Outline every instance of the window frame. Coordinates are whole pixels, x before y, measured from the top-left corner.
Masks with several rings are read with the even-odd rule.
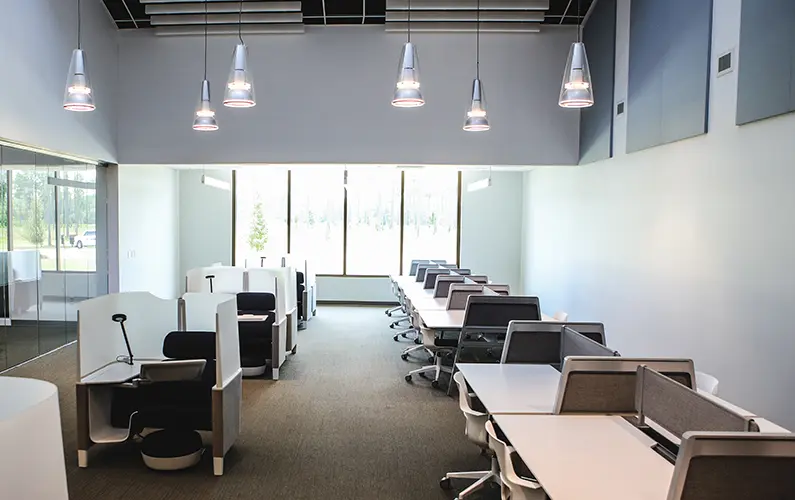
[[[343,231],[342,274],[316,274],[320,277],[351,278],[386,278],[388,274],[370,274],[364,275],[347,273],[348,239],[348,193],[346,188],[343,195]],[[399,220],[400,234],[399,271],[402,276],[404,272],[404,235],[406,171],[401,169],[400,176],[400,215]],[[232,210],[232,264],[236,265],[237,211],[237,197],[238,193],[237,170],[232,170],[232,194],[231,198]],[[460,265],[461,247],[462,193],[462,172],[457,170],[457,179],[456,265]],[[287,253],[292,252],[292,175],[293,169],[288,169],[287,176]],[[347,180],[347,168],[343,177]]]

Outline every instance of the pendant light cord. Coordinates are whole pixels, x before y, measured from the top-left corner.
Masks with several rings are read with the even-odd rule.
[[[407,32],[408,30],[407,40],[410,44],[411,40],[411,0],[408,0],[408,9],[407,14],[408,18],[407,25]]]
[[[577,42],[580,43],[581,41],[581,5],[580,0],[577,0]]]
[[[82,40],[81,39],[81,0],[77,0],[78,25],[78,33],[77,48],[80,49],[82,48],[81,45]]]
[[[476,78],[479,79],[479,69],[480,39],[480,0],[477,0],[477,11],[476,34]]]
[[[204,80],[207,80],[207,48],[208,28],[207,21],[208,23],[207,4],[207,0],[205,0],[204,4],[205,10],[205,15],[204,38]]]
[[[244,43],[242,37],[242,22],[243,4],[243,0],[240,1],[239,23],[239,29],[238,36],[239,34],[240,43],[242,44]]]

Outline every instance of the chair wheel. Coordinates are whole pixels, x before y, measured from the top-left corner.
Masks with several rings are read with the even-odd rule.
[[[414,339],[414,343],[418,345],[422,343],[422,340],[418,337]]]
[[[412,382],[412,376],[410,375],[406,375],[405,378],[406,382]]]
[[[444,478],[440,480],[440,487],[445,490],[450,490],[452,487],[451,482],[449,478]]]
[[[401,358],[403,361],[407,361],[408,357],[408,354],[404,354],[406,353],[402,354],[401,353]]]
[[[434,358],[433,356],[429,356],[428,359],[428,363],[434,363]]]
[[[397,342],[398,340],[398,335],[394,335],[393,338],[393,340]]]
[[[392,313],[390,312],[386,312],[386,315],[390,317],[392,316]]]
[[[395,324],[393,323],[392,325],[391,323],[389,327],[392,329],[396,328],[395,327]]]
[[[439,382],[437,380],[433,380],[431,383],[431,385],[434,389],[438,389],[440,386]]]

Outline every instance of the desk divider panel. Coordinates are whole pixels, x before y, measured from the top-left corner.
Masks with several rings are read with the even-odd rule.
[[[538,297],[526,296],[471,296],[468,300],[464,322],[464,327],[498,327],[507,328],[510,321],[515,320],[541,320],[541,315]]]
[[[509,323],[501,359],[501,363],[526,363],[560,365],[566,355],[574,355],[580,351],[563,352],[562,337],[564,327],[570,327],[574,333],[598,344],[605,344],[604,326],[602,323],[578,322],[558,322],[535,320],[528,321],[513,321]],[[614,351],[601,351],[605,355],[612,356]]]
[[[225,385],[241,373],[237,308],[235,296],[227,296],[225,300],[217,302],[216,307],[210,309],[215,317],[215,324],[212,330],[216,331],[216,355],[217,361],[216,365],[217,373],[216,381],[218,386]]]
[[[276,318],[278,324],[286,318],[287,305],[285,296],[287,291],[287,282],[280,271],[281,268],[274,269],[258,268],[253,268],[248,270],[249,292],[265,292],[274,293],[276,300],[277,313]]]
[[[463,283],[465,279],[463,276],[457,275],[441,275],[437,277],[436,284],[434,290],[434,298],[443,298],[449,296],[450,286],[455,283]]]
[[[468,283],[487,284],[489,283],[489,279],[488,276],[484,275],[467,275],[466,278]]]
[[[738,432],[759,431],[757,424],[751,419],[734,412],[646,366],[640,366],[637,370],[636,407],[640,424],[643,425],[646,418],[654,422],[679,438],[689,431],[711,431]]]
[[[487,284],[484,288],[484,295],[486,290],[490,291],[497,295],[510,295],[510,285],[506,284]],[[487,294],[491,295],[492,293]]]
[[[478,295],[483,293],[483,286],[476,284],[459,284],[457,283],[450,286],[446,308],[448,310],[461,310],[466,309],[468,301],[470,295]]]
[[[692,360],[669,358],[632,358],[612,357],[568,356],[563,361],[562,373],[557,396],[555,413],[584,413],[637,415],[636,400],[638,367],[651,366],[675,380],[692,384],[695,380],[695,368]]]
[[[125,292],[101,296],[80,302],[78,306],[78,361],[79,379],[115,361],[118,356],[127,356],[127,351],[120,325],[111,319],[114,314],[125,314],[127,318],[125,325],[134,359],[162,359],[163,342],[167,334],[178,329],[178,301],[174,299],[161,299],[147,292]]]
[[[186,292],[210,292],[210,288],[208,275],[213,275],[213,292],[222,293],[237,293],[245,290],[245,268],[228,266],[216,266],[214,267],[200,267],[189,270],[186,274]]]
[[[216,331],[216,312],[219,304],[223,303],[229,300],[234,300],[236,305],[236,294],[212,293],[190,293],[183,294],[180,304],[181,311],[180,318],[180,330],[199,331]]]
[[[429,290],[435,287],[436,280],[439,275],[448,275],[451,273],[450,269],[444,268],[440,268],[436,269],[427,269],[423,284],[423,289]]]
[[[563,328],[561,336],[560,353],[560,362],[568,356],[598,356],[603,357],[618,356],[617,352],[609,348],[604,345],[604,336],[602,335],[601,343],[576,331],[567,325]],[[600,325],[603,333],[604,329],[602,324],[597,324]]]

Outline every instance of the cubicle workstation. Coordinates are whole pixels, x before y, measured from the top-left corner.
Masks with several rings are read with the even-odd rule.
[[[242,404],[242,387],[236,301],[232,295],[200,293],[190,294],[180,300],[164,300],[145,292],[128,292],[103,296],[82,302],[78,307],[78,372],[76,381],[79,467],[88,467],[89,450],[93,444],[124,443],[147,429],[162,429],[144,437],[141,444],[144,460],[150,468],[174,469],[194,465],[201,457],[201,437],[191,438],[198,431],[211,432],[214,475],[223,475],[224,457],[239,435]],[[170,445],[181,447],[186,436],[199,442],[198,448],[183,456],[171,455]],[[151,443],[157,443],[157,456],[146,455]]]
[[[303,321],[310,321],[317,313],[317,284],[316,275],[308,260],[293,254],[285,254],[283,255],[269,255],[252,257],[245,259],[245,264],[246,268],[255,268],[260,267],[264,268],[287,267],[293,268],[296,272],[296,288],[299,319]],[[299,322],[299,329],[304,329],[303,324]]]

